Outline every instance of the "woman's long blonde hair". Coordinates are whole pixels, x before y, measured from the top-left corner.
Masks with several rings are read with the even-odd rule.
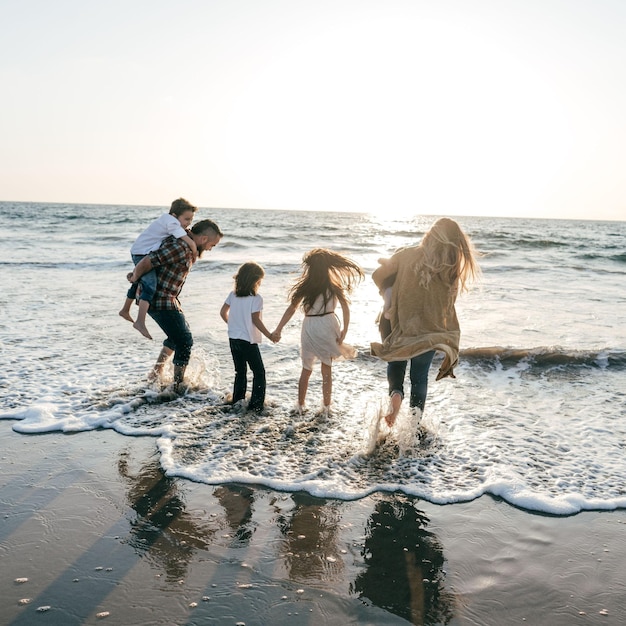
[[[477,279],[480,273],[480,269],[476,260],[478,255],[475,251],[470,240],[455,221],[449,218],[439,218],[425,235],[419,247],[423,250],[423,259],[415,268],[422,286],[427,287],[432,279],[437,276],[450,285],[453,293],[467,291],[470,283]]]

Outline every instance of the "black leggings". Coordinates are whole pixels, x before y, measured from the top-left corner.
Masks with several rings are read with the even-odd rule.
[[[235,377],[232,402],[234,403],[245,398],[247,383],[247,369],[248,364],[253,374],[253,380],[251,398],[248,407],[251,410],[261,410],[264,404],[266,388],[266,375],[258,343],[254,344],[242,339],[229,339],[230,347],[235,369]]]

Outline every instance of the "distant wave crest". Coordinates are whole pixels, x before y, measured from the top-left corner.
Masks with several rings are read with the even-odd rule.
[[[461,350],[460,355],[464,360],[489,363],[495,361],[505,364],[513,365],[522,362],[526,362],[539,367],[564,366],[584,366],[598,368],[616,368],[621,369],[626,367],[626,350],[613,349],[593,350],[574,350],[551,346],[547,347],[519,348],[494,346],[472,348]]]

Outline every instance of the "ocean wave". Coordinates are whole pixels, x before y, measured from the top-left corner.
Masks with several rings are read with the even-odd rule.
[[[502,364],[515,365],[524,362],[537,367],[568,366],[622,369],[626,367],[626,350],[615,349],[589,350],[575,350],[553,347],[515,348],[497,346],[469,348],[460,351],[460,356],[463,360],[476,362],[489,363],[498,362]]]
[[[567,239],[559,239],[555,237],[535,236],[521,236],[514,232],[506,231],[499,231],[495,230],[490,232],[482,232],[481,237],[485,242],[494,241],[500,244],[504,243],[512,247],[542,248],[563,247],[573,246],[571,240]]]
[[[244,249],[248,247],[248,244],[241,243],[237,241],[230,239],[225,239],[219,243],[221,249]]]

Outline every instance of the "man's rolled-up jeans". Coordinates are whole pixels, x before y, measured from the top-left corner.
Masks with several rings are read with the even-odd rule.
[[[189,362],[191,351],[193,344],[193,338],[190,329],[182,312],[175,310],[153,310],[151,307],[148,312],[151,317],[159,326],[167,336],[162,345],[174,351],[173,362],[175,366],[186,366]]]

